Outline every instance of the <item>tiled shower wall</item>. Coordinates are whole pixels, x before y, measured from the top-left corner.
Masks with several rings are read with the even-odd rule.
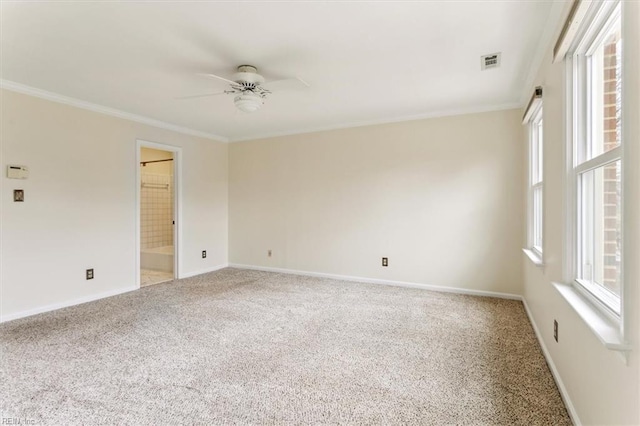
[[[168,175],[149,173],[142,168],[141,173],[141,248],[146,249],[173,245],[173,199],[174,195],[173,180],[172,176]]]

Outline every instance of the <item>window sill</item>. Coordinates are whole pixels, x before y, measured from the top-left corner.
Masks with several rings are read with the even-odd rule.
[[[522,249],[523,251],[527,256],[536,266],[540,267],[544,266],[544,264],[541,256],[540,256],[532,250],[530,249]]]
[[[606,348],[614,351],[627,352],[631,350],[631,345],[626,343],[620,330],[620,325],[587,300],[572,285],[559,283],[552,283],[555,288],[565,300],[577,313]]]

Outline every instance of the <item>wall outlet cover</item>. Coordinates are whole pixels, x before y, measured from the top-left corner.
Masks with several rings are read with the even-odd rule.
[[[14,202],[24,202],[24,190],[20,189],[16,189],[13,191],[14,197]]]

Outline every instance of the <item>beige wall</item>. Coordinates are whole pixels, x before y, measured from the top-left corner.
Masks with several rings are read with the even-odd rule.
[[[521,111],[512,110],[355,128],[235,143],[230,146],[230,263],[426,284],[475,290],[519,294],[521,290],[523,208],[522,203],[523,179],[522,162],[524,146],[519,120]],[[380,267],[382,256],[389,257],[389,268]],[[266,256],[271,248],[273,257]]]
[[[182,147],[182,255],[180,259],[180,276],[208,270],[227,263],[227,211],[228,145],[149,126],[3,90],[1,94],[1,131],[2,201],[1,224],[1,313],[4,318],[134,288],[136,281],[136,139]],[[31,171],[28,180],[6,179],[6,164],[27,165]],[[25,189],[25,203],[12,203],[12,190]],[[86,268],[95,268],[95,280],[85,281]],[[206,259],[201,259],[201,249],[209,251]]]
[[[627,334],[634,347],[627,366],[617,352],[605,348],[594,334],[552,286],[551,282],[564,282],[563,249],[565,194],[564,188],[565,158],[565,67],[563,63],[551,64],[551,51],[547,53],[534,85],[542,85],[544,89],[544,239],[544,268],[537,268],[526,258],[524,272],[524,297],[561,381],[578,420],[584,424],[605,425],[640,424],[640,386],[639,353],[640,269],[638,259],[640,244],[640,176],[638,171],[640,162],[640,134],[638,126],[640,122],[640,67],[638,63],[640,56],[640,4],[636,2],[625,2],[624,41],[627,54],[625,58],[624,138],[625,152],[624,189],[625,193],[624,220],[624,266],[626,309],[631,314]],[[559,343],[553,340],[553,319],[559,322]]]

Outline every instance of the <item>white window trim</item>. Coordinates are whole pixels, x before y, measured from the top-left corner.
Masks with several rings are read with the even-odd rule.
[[[624,144],[575,167],[575,160],[578,156],[576,139],[582,135],[579,126],[586,115],[586,110],[575,111],[575,105],[586,105],[586,103],[579,104],[579,96],[586,91],[578,90],[578,86],[586,84],[577,74],[574,59],[569,55],[565,60],[566,82],[566,140],[565,163],[566,167],[565,182],[566,193],[564,251],[565,283],[552,283],[554,287],[564,299],[577,313],[606,348],[618,352],[626,364],[631,347],[625,336],[625,324],[628,320],[624,307],[625,303],[624,295],[625,289],[623,277],[620,300],[620,314],[618,315],[605,304],[586,289],[584,284],[575,279],[578,266],[578,229],[578,199],[577,178],[579,174],[598,167],[606,162],[621,160],[624,168]],[[580,46],[574,47],[573,52],[585,45],[592,45],[597,35],[610,21],[601,17],[610,15],[621,2],[617,1],[598,4],[587,13],[589,19],[599,23],[592,27],[591,33],[587,35],[583,29]]]
[[[595,306],[584,292],[578,291],[575,285],[553,282],[553,286],[584,321],[592,332],[596,335],[601,343],[607,348],[614,351],[627,352],[633,348],[624,338],[620,330],[620,323],[604,311],[595,307]]]
[[[534,204],[534,192],[536,188],[541,188],[544,197],[544,172],[543,179],[533,185],[533,160],[534,156],[533,147],[534,133],[535,131],[534,126],[543,119],[542,97],[534,95],[525,116],[525,122],[528,127],[528,169],[527,192],[527,247],[522,250],[535,265],[540,267],[544,266],[543,253],[544,238],[542,238],[542,246],[538,246],[534,245],[534,223],[535,219]],[[542,229],[541,233],[544,234],[544,202],[543,205],[543,211],[540,225]],[[537,160],[544,166],[544,161],[542,157]],[[541,151],[544,153],[544,143]]]
[[[530,249],[523,249],[522,250],[533,263],[535,265],[539,267],[545,266],[544,265],[544,264],[541,254],[539,254]]]

